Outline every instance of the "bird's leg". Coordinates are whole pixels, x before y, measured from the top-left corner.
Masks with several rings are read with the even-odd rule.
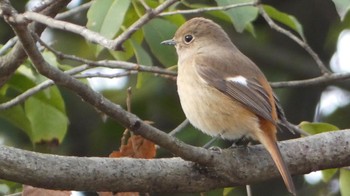
[[[243,136],[237,139],[233,140],[233,142],[230,148],[242,147],[246,147],[250,145],[251,143],[247,137],[245,136]]]

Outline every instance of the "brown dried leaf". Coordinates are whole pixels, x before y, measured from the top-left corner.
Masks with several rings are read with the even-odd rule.
[[[23,187],[23,191],[22,196],[36,196],[40,195],[51,196],[69,196],[71,195],[71,191],[65,191],[53,190],[38,188],[27,185],[24,185]]]
[[[114,194],[111,192],[99,192],[99,196],[139,196],[139,193],[137,192],[128,192],[114,193]]]
[[[124,157],[142,158],[149,159],[154,158],[156,154],[156,148],[154,143],[138,135],[132,135],[128,140],[128,141],[126,145],[122,145],[119,151],[113,151],[110,155],[109,157],[115,157],[113,158]]]

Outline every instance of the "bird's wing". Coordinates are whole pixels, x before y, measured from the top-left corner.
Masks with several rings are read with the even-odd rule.
[[[252,78],[231,66],[235,66],[232,62],[236,61],[230,61],[230,62],[217,59],[218,60],[212,61],[209,59],[202,59],[196,62],[196,69],[200,77],[209,85],[217,89],[226,95],[241,103],[243,105],[249,110],[262,118],[267,120],[271,122],[276,125],[276,123],[271,114],[272,110],[272,107],[270,102],[268,93],[266,91],[256,78]],[[214,62],[222,64],[214,66],[210,64]],[[252,63],[250,60],[248,63]],[[256,69],[255,67],[252,68]]]

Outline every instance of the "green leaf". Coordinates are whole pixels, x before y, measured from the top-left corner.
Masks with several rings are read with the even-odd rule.
[[[96,0],[91,6],[87,14],[87,28],[91,30],[99,33],[109,39],[114,38],[120,30],[124,20],[126,14],[130,4],[130,0]],[[90,45],[91,50],[94,50],[97,57],[104,48],[99,45]]]
[[[22,93],[23,92],[30,88],[34,87],[37,84],[34,82],[36,79],[34,76],[32,77],[22,74],[23,72],[20,73],[19,70],[24,70],[21,68],[23,68],[28,71],[28,69],[23,66],[20,66],[20,67],[17,71],[11,78],[7,84],[8,84],[10,88],[14,89],[17,91]],[[27,73],[27,74],[31,75],[28,73]]]
[[[36,81],[36,77],[38,77],[36,75],[31,68],[25,65],[22,65],[17,69],[16,74],[19,74],[24,76],[33,81]]]
[[[0,97],[1,97],[5,96],[7,91],[9,87],[9,85],[8,84],[4,84],[0,89]]]
[[[176,15],[178,14],[174,15],[164,16],[163,18],[172,23],[178,26],[180,26],[186,22],[186,18],[182,15]]]
[[[273,7],[267,5],[263,5],[263,8],[266,12],[272,19],[277,21],[287,26],[295,31],[304,39],[305,39],[305,37],[303,31],[303,27],[295,17],[279,11]]]
[[[126,61],[130,59],[130,58],[134,56],[134,50],[132,44],[130,40],[127,40],[123,45],[123,51],[117,51],[109,50],[109,52],[115,59],[120,60]],[[123,25],[122,30],[126,30],[124,26],[129,26],[135,22],[139,17],[136,12],[134,6],[131,6],[129,10],[127,12],[125,16],[125,21]],[[137,43],[141,43],[143,39],[143,34],[141,30],[139,30],[135,32],[134,33],[131,37],[131,39],[133,39],[137,41]]]
[[[133,47],[135,54],[137,62],[138,63],[143,65],[147,65],[151,66],[153,65],[152,60],[148,53],[144,50],[142,46],[135,41],[136,40],[131,39],[131,43]]]
[[[31,136],[31,140],[33,144],[42,142],[43,141],[50,142],[56,140],[61,143],[67,131],[68,124],[68,120],[65,113],[59,110],[55,107],[41,100],[34,97],[30,97],[25,103],[25,111],[28,118],[31,124],[31,128],[32,132]]]
[[[140,18],[140,16],[138,14],[136,8],[137,10],[136,6],[130,6],[130,7],[127,12],[125,16],[125,17],[124,21],[123,26],[127,27],[130,26]],[[133,5],[135,5],[134,2]]]
[[[300,126],[301,129],[311,134],[317,134],[325,132],[334,131],[339,130],[339,128],[334,125],[327,123],[312,123],[304,121],[305,122],[301,122],[299,126]]]
[[[43,53],[42,51],[42,54],[46,62],[47,62],[51,65],[57,68],[58,66],[59,68],[59,64],[57,60],[56,55],[55,55],[50,51],[46,50],[45,49]]]
[[[136,57],[137,63],[139,64],[152,66],[153,65],[152,60],[148,53],[143,49],[141,45],[136,42],[135,40],[131,39],[131,42],[133,46],[135,55]],[[137,78],[137,82],[136,87],[139,88],[142,86],[145,77],[144,73],[139,73]]]
[[[29,138],[30,138],[32,133],[31,126],[30,122],[25,113],[21,105],[17,105],[8,109],[0,111],[0,117],[4,119],[10,123],[14,126],[20,129],[26,133]],[[1,98],[1,102],[7,101],[7,99]]]
[[[0,99],[2,103],[8,101],[13,98],[17,93],[21,93],[36,85],[34,81],[36,79],[31,70],[27,67],[22,65],[17,71],[11,78],[6,85],[6,91]],[[16,127],[23,131],[30,139],[32,134],[31,123],[27,117],[22,105],[17,105],[8,109],[0,111],[0,117],[4,119]],[[12,93],[7,93],[7,91],[16,92],[13,96]]]
[[[247,7],[243,7],[233,8],[224,12],[230,17],[237,32],[243,32],[243,31],[247,26],[249,24],[256,19],[258,14],[258,10],[256,7],[250,6],[245,6]],[[245,3],[252,2],[252,0],[216,0],[217,4],[220,6],[225,6],[233,4]]]
[[[98,0],[94,1],[87,14],[88,21],[87,24],[87,28],[94,31],[99,33],[107,38],[111,39],[119,32],[120,28],[123,23],[125,15],[128,9],[130,4],[130,0]]]
[[[350,7],[350,1],[348,0],[332,0],[335,5],[337,12],[341,20],[343,20],[348,11],[349,11]]]
[[[125,61],[129,60],[129,59],[135,55],[135,53],[131,39],[132,40],[133,40],[137,43],[141,43],[143,39],[143,35],[142,31],[136,31],[131,37],[131,38],[125,41],[123,45],[123,51],[117,51],[109,50],[109,52],[115,59]]]
[[[234,187],[227,187],[223,189],[223,196],[228,196],[234,189]]]
[[[152,52],[155,56],[163,65],[170,66],[175,65],[177,60],[176,53],[174,47],[162,45],[160,43],[165,40],[171,39],[174,35],[175,32],[177,28],[177,26],[166,20],[157,18],[152,20],[147,24],[143,27],[143,30],[146,42],[147,42]]]
[[[342,196],[350,196],[350,173],[349,169],[342,168],[341,170],[340,168],[340,180],[339,178],[340,184],[340,192]]]
[[[35,97],[46,103],[50,105],[58,110],[63,113],[66,113],[66,111],[63,98],[62,97],[60,92],[56,86],[54,86],[44,90],[42,93],[38,93]]]
[[[332,179],[333,176],[337,173],[338,169],[325,169],[327,170],[322,170],[322,177],[323,181],[327,183],[328,182]]]
[[[125,41],[123,45],[123,51],[117,51],[109,50],[109,52],[114,58],[118,60],[125,61],[129,60],[134,54],[134,53],[131,42],[129,39]]]
[[[58,88],[54,86],[34,94],[32,97],[25,101],[24,106],[21,104],[0,112],[0,116],[25,132],[31,140],[33,144],[44,140],[47,141],[51,141],[56,138],[58,142],[61,142],[67,130],[68,122],[64,101]],[[1,100],[1,102],[14,98],[18,93],[22,93],[27,90],[35,86],[39,82],[45,78],[39,75],[35,76],[30,69],[22,65],[18,71],[11,78],[7,84],[7,88],[10,93],[6,92]],[[45,57],[57,65],[56,59],[51,56],[49,52]]]

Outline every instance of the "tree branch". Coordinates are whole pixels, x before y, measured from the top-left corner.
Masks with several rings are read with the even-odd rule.
[[[176,72],[155,66],[140,65],[140,64],[123,61],[110,60],[94,61],[72,55],[65,54],[61,52],[56,50],[44,42],[36,35],[35,36],[36,40],[43,46],[53,53],[58,59],[65,59],[70,60],[89,65],[95,67],[102,67],[113,68],[124,69],[134,71],[146,72],[150,73],[166,75],[171,76],[176,76],[177,74]]]
[[[317,54],[312,49],[307,43],[306,40],[302,40],[293,34],[289,31],[281,27],[274,22],[269,16],[266,12],[261,4],[258,4],[257,6],[262,17],[264,18],[271,28],[276,30],[276,31],[281,33],[285,35],[291,39],[307,51],[311,57],[315,60],[316,64],[317,64],[320,71],[323,75],[329,74],[331,73],[330,71],[324,64]]]
[[[143,25],[145,24],[154,17],[170,6],[178,0],[168,0],[163,3],[153,10],[150,10],[126,30],[114,40],[108,39],[98,33],[90,30],[85,27],[81,26],[68,22],[57,20],[53,18],[48,17],[44,15],[33,12],[27,12],[22,15],[27,19],[38,22],[44,24],[49,27],[63,30],[71,32],[79,35],[83,37],[87,40],[105,47],[112,50],[122,50],[122,44],[136,31]]]
[[[180,0],[167,0],[154,9],[147,10],[146,14],[145,14],[141,17],[133,24],[129,27],[128,26],[127,30],[122,33],[114,40],[115,44],[115,49],[121,49],[122,47],[122,43],[123,43],[135,32],[139,29],[145,24],[153,18],[158,15],[173,4]]]
[[[329,84],[333,82],[344,80],[346,80],[350,78],[350,73],[334,73],[330,74],[325,74],[321,76],[314,78],[302,80],[289,81],[279,82],[275,82],[271,83],[271,85],[273,88],[292,87],[303,87],[315,85]]]
[[[263,8],[262,5],[254,1],[252,2],[243,3],[237,4],[233,4],[225,6],[221,6],[204,8],[185,10],[179,10],[168,12],[164,12],[158,15],[160,16],[164,16],[178,14],[195,14],[212,11],[224,11],[229,9],[247,6],[255,6],[259,8],[259,11],[263,18],[264,18],[271,28],[287,36],[307,51],[312,58],[313,58],[322,74],[326,75],[331,73],[318,56],[307,43],[306,40],[302,40],[300,39],[289,31],[281,27],[274,22],[268,15]]]
[[[6,55],[0,58],[0,87],[4,85],[6,82],[23,62],[27,57],[22,47],[21,43],[17,42],[13,49]],[[59,11],[69,3],[69,0],[52,0],[48,1],[35,9],[34,11],[40,11],[40,13],[51,16],[55,16]],[[10,5],[9,1],[5,0],[0,0],[0,16],[6,18],[8,14],[12,15],[12,12],[16,12]],[[29,28],[39,34],[41,34],[45,27],[36,23],[32,23]]]
[[[96,43],[109,49],[114,49],[115,44],[113,40],[106,38],[98,33],[88,29],[86,27],[75,24],[69,22],[57,20],[53,18],[40,14],[33,12],[25,12],[23,15],[26,19],[34,21],[45,25],[51,28],[63,30],[77,34],[83,37],[88,41],[93,42],[91,43]]]
[[[41,40],[36,34],[32,34],[37,41],[43,46],[53,53],[58,59],[64,59],[76,61],[85,64],[80,66],[64,72],[77,78],[96,77],[105,77],[109,78],[118,77],[124,76],[132,74],[136,74],[140,72],[152,73],[166,78],[175,79],[177,74],[173,71],[154,66],[150,66],[142,65],[134,63],[122,61],[107,60],[97,61],[93,61],[75,56],[62,53],[54,49]],[[27,90],[21,94],[10,100],[6,102],[0,104],[0,110],[8,109],[14,106],[23,102],[31,96],[55,84],[52,80],[48,80],[41,83],[34,87]],[[90,68],[94,68],[95,67],[103,67],[128,70],[127,72],[123,73],[109,75],[93,74],[86,74],[78,76],[73,76]]]
[[[222,6],[212,7],[202,8],[186,10],[178,10],[174,11],[164,12],[158,15],[161,16],[165,16],[179,14],[197,14],[205,12],[214,11],[223,11],[228,10],[234,8],[250,6],[256,6],[257,3],[254,1],[252,2],[247,2],[243,3],[231,4],[226,6]]]
[[[67,89],[71,90],[82,98],[82,99],[106,114],[117,121],[123,126],[139,134],[178,155],[186,159],[205,164],[212,158],[200,148],[195,149],[197,150],[193,154],[193,150],[188,150],[192,147],[188,145],[179,145],[174,138],[171,138],[166,134],[144,122],[133,114],[130,113],[121,108],[121,106],[115,104],[90,88],[73,77],[62,72],[56,68],[50,65],[46,62],[36,46],[33,38],[25,23],[26,21],[22,15],[13,13],[6,22],[7,22],[11,25],[23,46],[27,54],[39,72],[41,74],[52,80],[57,84],[67,88]],[[196,156],[192,155],[196,153]]]
[[[60,20],[62,20],[70,17],[78,13],[88,10],[91,6],[94,1],[90,1],[90,2],[85,3],[79,6],[64,12],[57,14],[57,17],[56,15],[55,19]]]
[[[14,106],[23,102],[30,97],[35,94],[55,84],[54,83],[52,80],[47,80],[27,90],[21,94],[10,100],[6,102],[0,104],[0,111],[3,110],[8,109]],[[65,72],[67,74],[68,74],[72,75],[80,72],[85,70],[91,66],[85,65],[81,65]]]
[[[118,159],[98,158],[88,158],[68,157],[53,155],[48,155],[20,150],[4,146],[0,146],[1,155],[0,159],[0,178],[6,179],[43,188],[96,191],[128,191],[151,192],[198,192],[220,187],[249,184],[280,176],[270,157],[261,145],[245,148],[227,149],[219,153],[188,145],[168,135],[143,121],[134,115],[126,111],[68,74],[48,64],[43,58],[37,47],[23,15],[10,12],[5,21],[11,25],[23,46],[26,53],[40,73],[49,78],[59,85],[71,90],[87,102],[134,132],[154,142],[186,160],[194,161],[202,166],[178,158],[147,160],[123,158]],[[350,162],[350,130],[345,130],[317,135],[296,140],[281,142],[281,149],[292,174],[300,174],[322,169],[349,166]],[[22,175],[28,172],[32,175]]]
[[[202,166],[177,158],[168,158],[147,160],[143,159],[120,158],[116,159],[108,158],[88,158],[60,156],[31,152],[10,147],[0,146],[1,155],[0,160],[0,178],[14,181],[38,187],[53,189],[68,190],[101,191],[114,191],[119,192],[126,191],[149,192],[200,192],[222,187],[237,186],[256,183],[280,176],[272,160],[261,144],[247,147],[239,147],[232,149],[225,149],[221,153],[203,149],[204,153],[212,157],[210,166]],[[350,166],[350,130],[337,131],[325,133],[298,139],[280,142],[281,150],[292,174],[303,174],[322,169]],[[178,141],[180,145],[186,145],[179,141]],[[26,173],[32,175],[22,175]]]
[[[124,77],[137,74],[139,73],[136,71],[125,71],[123,72],[110,74],[100,73],[85,73],[78,75],[73,76],[76,78],[93,78],[97,77],[102,78],[110,78],[108,79],[115,78]]]
[[[39,72],[59,84],[77,93],[81,98],[134,132],[154,142],[186,160],[192,161],[203,165],[199,166],[177,159],[144,160],[134,159],[123,159],[113,160],[109,159],[61,157],[52,155],[47,155],[38,159],[35,153],[28,153],[22,156],[17,155],[11,158],[6,158],[3,170],[0,170],[0,177],[7,179],[45,188],[109,191],[139,191],[143,192],[164,191],[203,191],[218,187],[247,184],[265,180],[279,175],[268,153],[260,146],[254,146],[247,148],[240,148],[233,150],[224,150],[221,154],[185,144],[144,122],[134,115],[124,110],[120,106],[113,103],[72,77],[51,66],[45,61],[36,47],[35,42],[22,19],[21,15],[13,15],[13,20],[8,21],[15,31],[25,50]],[[284,142],[281,149],[292,173],[299,174],[321,169],[346,166],[350,164],[350,157],[346,155],[350,152],[350,131],[340,131]],[[17,165],[25,162],[25,168],[11,168],[10,165]],[[7,151],[4,157],[10,157],[16,153]],[[34,163],[34,172],[28,167],[28,163]],[[23,177],[22,173],[35,173],[35,174]],[[60,182],[56,181],[59,176],[64,173]],[[184,178],[188,177],[189,181],[183,184]],[[13,175],[21,175],[20,180]],[[44,174],[52,176],[43,178]],[[103,176],[105,177],[96,179],[96,176]],[[182,181],[174,178],[180,176]],[[150,182],[145,186],[144,181]],[[132,177],[133,184],[129,184]],[[164,184],[163,190],[160,184]],[[1,151],[5,152],[6,148]],[[44,163],[49,165],[41,165]]]

